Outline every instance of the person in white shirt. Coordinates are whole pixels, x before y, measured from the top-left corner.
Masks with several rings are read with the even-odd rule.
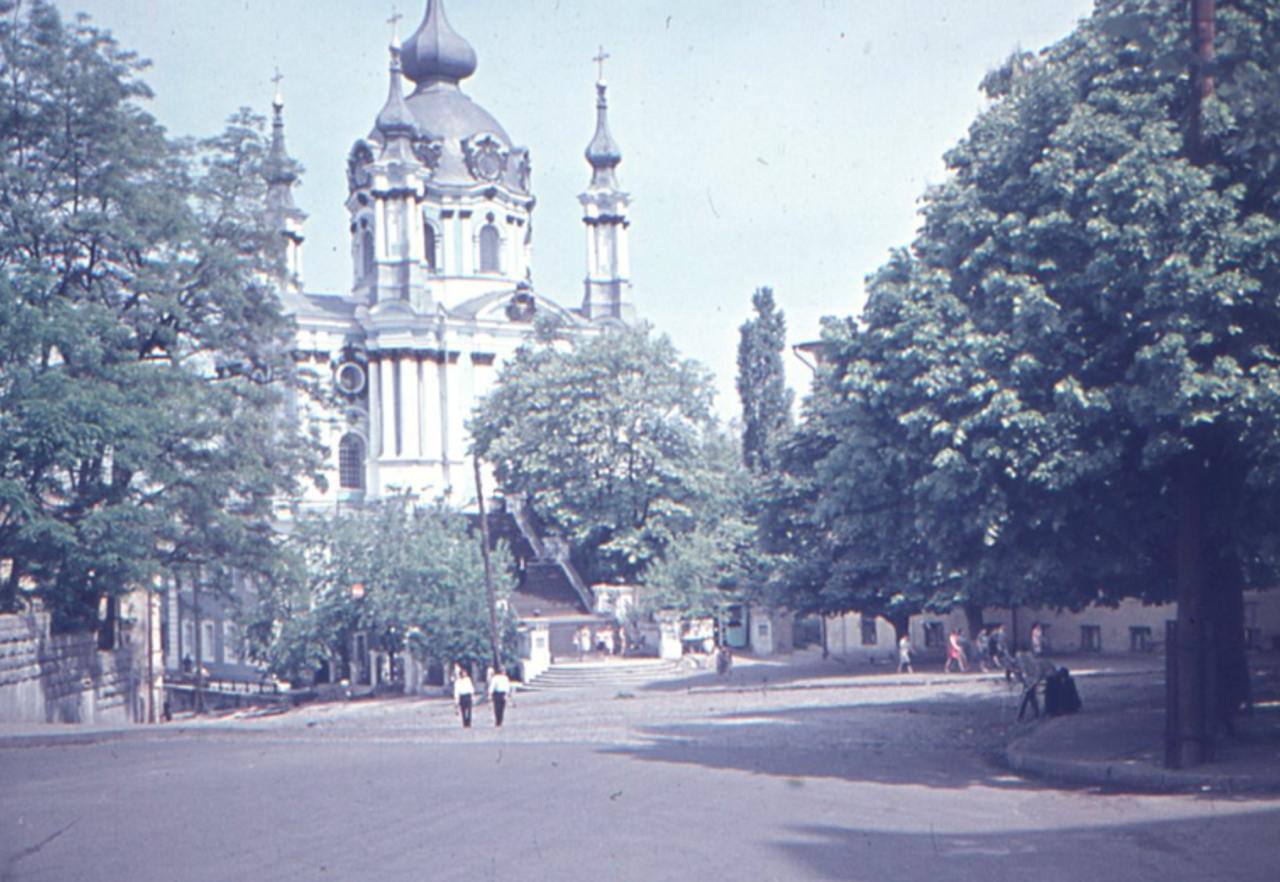
[[[474,685],[469,673],[465,667],[458,665],[455,671],[455,677],[453,685],[453,692],[454,700],[462,719],[463,728],[471,728],[472,707],[474,692]]]
[[[487,689],[493,707],[495,727],[499,727],[503,725],[505,710],[508,700],[513,692],[513,685],[503,666],[499,665],[489,679]]]

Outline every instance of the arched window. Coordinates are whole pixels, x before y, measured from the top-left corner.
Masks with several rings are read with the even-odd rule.
[[[374,275],[375,265],[374,238],[372,231],[366,228],[361,234],[361,256],[362,278],[369,279]]]
[[[363,490],[365,486],[365,447],[363,439],[359,435],[352,433],[348,433],[341,438],[339,446],[339,485],[341,489],[352,490]]]
[[[437,258],[437,235],[435,230],[431,223],[424,220],[424,247],[425,261],[429,271],[433,273],[438,271]]]
[[[492,224],[486,224],[481,230],[479,236],[480,264],[480,273],[497,273],[501,271],[500,251],[501,239],[497,227]]]

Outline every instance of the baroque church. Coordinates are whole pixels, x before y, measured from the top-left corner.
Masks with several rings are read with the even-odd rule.
[[[309,508],[331,508],[406,491],[424,500],[444,498],[459,506],[475,501],[465,423],[475,403],[489,391],[503,362],[531,335],[538,315],[551,316],[570,332],[588,334],[634,319],[627,240],[629,196],[620,189],[615,173],[622,153],[609,132],[605,82],[597,82],[596,130],[585,151],[591,180],[580,197],[587,240],[586,275],[582,300],[576,307],[558,303],[534,288],[531,261],[533,196],[530,151],[514,142],[500,123],[462,91],[462,82],[477,70],[477,53],[448,23],[442,0],[428,0],[421,24],[401,45],[391,45],[388,95],[369,132],[355,141],[346,162],[352,274],[347,291],[323,294],[305,289],[302,270],[303,215],[291,194],[297,178],[285,147],[282,98],[277,90],[268,174],[270,218],[281,233],[284,258],[283,300],[296,322],[298,367],[319,383],[331,383],[338,404],[330,413],[311,414],[330,453],[327,489],[313,489],[300,503]]]

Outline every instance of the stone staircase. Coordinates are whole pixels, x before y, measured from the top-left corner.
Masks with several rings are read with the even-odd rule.
[[[685,673],[678,661],[663,660],[654,658],[628,658],[622,659],[588,660],[581,662],[558,661],[523,688],[533,690],[559,690],[601,688],[634,688],[656,681],[674,677]]]

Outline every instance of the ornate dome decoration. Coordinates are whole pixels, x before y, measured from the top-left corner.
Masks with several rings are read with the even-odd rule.
[[[476,179],[488,182],[498,181],[506,172],[510,150],[495,134],[485,132],[475,135],[463,141],[462,145],[468,170]]]
[[[434,170],[440,163],[444,149],[444,144],[441,139],[421,136],[413,140],[413,151],[416,158],[428,168]]]
[[[353,146],[349,154],[347,165],[348,189],[352,191],[369,186],[371,179],[367,166],[373,161],[374,157],[372,148],[366,140],[357,140]]]

